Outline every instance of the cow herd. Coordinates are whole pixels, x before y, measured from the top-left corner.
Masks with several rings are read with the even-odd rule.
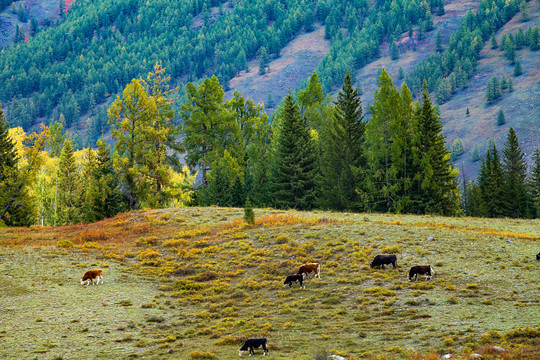
[[[301,266],[295,274],[287,276],[283,284],[291,288],[294,282],[298,282],[301,288],[305,288],[304,283],[304,279],[308,279],[313,272],[313,278],[316,277],[320,279],[320,273],[321,265],[318,263],[308,263]],[[249,351],[249,356],[254,355],[254,349],[262,347],[264,356],[268,353],[266,338],[254,338],[246,340],[238,351],[240,357],[245,351]],[[371,268],[379,267],[384,269],[385,265],[392,265],[394,269],[398,268],[397,261],[397,256],[393,254],[377,254],[370,263]],[[418,275],[424,275],[426,280],[431,280],[434,273],[433,268],[429,265],[415,265],[410,268],[408,278],[410,281],[418,279]],[[93,283],[97,279],[96,285],[103,282],[103,277],[102,270],[88,270],[81,279],[81,285],[85,283]],[[536,255],[536,259],[540,261],[540,253]]]

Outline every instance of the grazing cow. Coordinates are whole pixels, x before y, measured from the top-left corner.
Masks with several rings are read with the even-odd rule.
[[[289,285],[290,289],[292,287],[292,283],[295,282],[299,282],[299,283],[302,288],[306,288],[305,287],[303,283],[304,274],[300,275],[293,275],[287,276],[283,284],[285,285],[283,286]]]
[[[239,356],[242,356],[243,352],[244,352],[249,349],[249,356],[254,355],[254,349],[256,349],[262,346],[263,350],[263,355],[265,355],[269,352],[266,346],[267,340],[266,338],[256,338],[254,339],[250,339],[246,340],[242,346],[238,351],[239,351]]]
[[[385,255],[387,254],[379,254],[374,257],[374,258],[370,264],[371,269],[372,268],[382,266],[383,270],[385,265],[393,264],[394,269],[397,268],[397,259],[396,255],[391,254]]]
[[[412,266],[409,272],[409,279],[411,282],[413,278],[417,279],[419,274],[420,275],[426,275],[425,279],[427,280],[427,279],[431,280],[434,273],[434,272],[433,268],[429,265],[424,265],[420,266]]]
[[[103,285],[103,281],[102,270],[87,270],[81,279],[81,285],[83,285],[86,281],[88,286],[90,282],[94,285],[94,279],[98,279],[95,285],[98,285],[100,280]]]
[[[540,254],[539,252],[536,256],[536,260],[540,260]]]
[[[300,275],[305,274],[307,279],[308,277],[309,279],[308,275],[313,272],[314,273],[314,277],[318,277],[320,280],[320,264],[318,263],[311,263],[307,264],[301,265],[296,275]]]

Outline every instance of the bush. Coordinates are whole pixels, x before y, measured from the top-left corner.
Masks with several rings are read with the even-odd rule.
[[[67,240],[62,240],[57,243],[57,247],[64,248],[70,248],[74,246],[74,245],[71,241]]]
[[[207,359],[211,360],[213,359],[217,359],[217,357],[214,353],[201,351],[195,350],[197,351],[194,351],[190,352],[189,356],[193,359],[195,360],[198,359]]]

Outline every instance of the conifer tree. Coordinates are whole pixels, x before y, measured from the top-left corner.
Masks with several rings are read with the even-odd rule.
[[[117,97],[108,110],[109,122],[112,126],[111,132],[113,138],[117,141],[115,157],[115,167],[122,178],[126,188],[126,195],[129,200],[129,210],[137,208],[146,191],[148,190],[150,184],[142,173],[144,164],[143,151],[147,144],[145,139],[144,128],[150,123],[151,117],[151,102],[147,93],[140,80],[133,79],[131,83],[127,85],[123,92],[121,97]]]
[[[266,47],[262,47],[259,51],[259,75],[264,75],[268,70],[269,72],[269,56]]]
[[[4,116],[3,112],[0,107],[0,189],[0,211],[4,211],[10,200],[15,196],[16,196],[16,203],[21,197],[15,195],[16,190],[20,185],[23,180],[20,178],[18,170],[18,163],[19,159],[15,145],[15,144],[9,135],[9,126]],[[2,221],[7,225],[13,225],[17,223],[17,219],[11,215],[12,211],[0,216],[0,225]]]
[[[113,160],[110,147],[108,147],[102,138],[97,141],[97,149],[95,177],[95,181],[98,185],[99,194],[95,200],[95,210],[98,215],[98,220],[110,217],[120,212],[127,210],[127,198],[122,194],[121,187],[121,181],[115,172],[113,165]]]
[[[536,218],[540,218],[540,149],[538,146],[533,153],[532,164],[529,175],[528,180],[528,189],[532,207],[532,215],[536,217]]]
[[[211,169],[211,164],[223,156],[225,148],[230,155],[239,161],[243,161],[245,152],[240,125],[236,118],[235,113],[228,111],[224,96],[224,91],[216,76],[209,79],[205,79],[198,87],[189,82],[186,87],[187,102],[182,105],[184,144],[187,153],[186,160],[192,170],[200,169],[202,173],[202,187],[208,187],[208,173]]]
[[[43,127],[40,134],[34,133],[30,135],[24,134],[23,139],[24,144],[22,154],[18,154],[15,148],[15,144],[9,133],[9,126],[0,107],[0,189],[0,222],[10,226],[26,226],[32,224],[35,210],[32,202],[32,198],[29,193],[28,187],[33,181],[36,174],[41,166],[42,160],[41,151],[44,149],[49,132],[47,127]],[[19,161],[19,156],[24,158],[25,162]]]
[[[504,215],[504,202],[503,198],[504,184],[504,177],[500,160],[499,154],[494,143],[488,147],[486,155],[482,162],[479,172],[478,179],[478,185],[481,191],[484,206],[485,206],[487,217],[500,217]]]
[[[494,33],[491,38],[491,49],[496,49],[498,48],[498,44],[495,33]]]
[[[366,124],[367,162],[369,167],[365,186],[366,193],[372,210],[385,212],[393,210],[393,203],[396,198],[392,193],[393,185],[395,185],[396,179],[391,172],[392,146],[391,140],[392,136],[392,124],[397,121],[399,116],[400,106],[395,106],[401,103],[400,96],[392,80],[384,68],[383,68],[378,80],[378,88],[374,94],[374,102],[370,109],[372,116],[371,120]]]
[[[441,53],[443,52],[442,43],[442,38],[440,30],[438,30],[436,34],[435,51],[439,53]]]
[[[247,199],[244,206],[244,221],[249,224],[252,225],[255,223],[255,217],[251,202],[249,198],[247,198]]]
[[[432,213],[444,215],[456,215],[460,212],[457,178],[459,172],[452,165],[450,161],[450,152],[447,150],[440,120],[437,114],[436,108],[432,104],[427,88],[427,82],[424,80],[424,88],[421,98],[421,103],[416,111],[417,127],[414,141],[416,150],[415,166],[416,172],[414,178],[414,190],[415,212],[426,213]]]
[[[520,61],[516,61],[515,64],[513,73],[515,77],[519,76],[523,73]]]
[[[316,199],[315,177],[316,165],[316,151],[306,121],[302,118],[297,104],[290,92],[284,99],[277,139],[273,172],[273,192],[276,207],[281,208],[310,209],[314,207]]]
[[[479,161],[481,158],[479,149],[477,144],[476,143],[473,147],[471,160],[474,162]]]
[[[361,104],[361,98],[358,92],[358,87],[353,87],[351,75],[347,72],[345,76],[343,85],[337,96],[332,119],[326,122],[322,135],[322,157],[321,161],[322,181],[321,185],[322,191],[323,206],[335,209],[361,209],[360,199],[358,195],[363,179],[363,173],[365,165],[365,150],[364,145],[365,125],[363,112]]]
[[[72,144],[70,140],[65,140],[59,160],[58,175],[58,224],[62,225],[79,223],[82,220],[80,208],[81,190],[80,176],[78,172],[77,165],[75,161]]]
[[[504,125],[506,121],[505,122],[505,117],[503,111],[501,110],[499,110],[497,117],[497,125]]]
[[[525,162],[524,155],[519,146],[518,140],[514,130],[510,128],[505,145],[502,151],[503,155],[503,170],[505,182],[504,185],[505,216],[510,217],[522,218],[529,215],[526,183],[527,171],[527,166]]]

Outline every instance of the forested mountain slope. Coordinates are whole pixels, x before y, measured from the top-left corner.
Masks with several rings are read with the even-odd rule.
[[[216,74],[231,96],[234,89],[239,89],[245,97],[264,103],[271,112],[290,88],[298,89],[312,71],[317,70],[324,90],[335,92],[347,70],[357,70],[356,78],[363,91],[364,105],[370,104],[380,70],[384,65],[397,83],[406,80],[414,95],[418,96],[424,76],[439,103],[449,146],[457,137],[463,141],[466,153],[460,158],[468,172],[475,174],[476,167],[470,159],[474,144],[483,155],[488,138],[501,139],[510,125],[515,128],[526,153],[530,154],[539,139],[533,135],[540,128],[537,112],[538,55],[530,49],[516,50],[525,74],[514,79],[514,90],[488,106],[484,104],[486,85],[492,73],[512,72],[500,49],[491,51],[489,42],[492,32],[498,37],[508,31],[503,26],[526,29],[538,24],[539,1],[459,0],[403,0],[352,1],[336,0],[304,1],[293,0],[209,1],[192,0],[179,2],[126,0],[98,2],[79,0],[73,3],[53,0],[34,0],[6,4],[2,17],[12,24],[4,33],[4,46],[13,35],[15,43],[0,52],[0,101],[11,125],[28,129],[40,123],[63,122],[64,127],[80,135],[76,145],[94,145],[97,138],[108,131],[106,107],[132,78],[145,77],[156,61],[160,61],[176,83],[180,85]],[[512,115],[504,126],[493,126],[497,112],[505,107]],[[530,19],[521,23],[524,3]],[[520,105],[524,98],[533,99],[525,106]],[[469,117],[464,117],[467,106],[470,110]]]
[[[161,61],[172,78],[183,82],[195,80],[214,74],[225,84],[242,70],[246,69],[248,60],[267,54],[270,58],[279,56],[282,49],[300,33],[312,31],[317,20],[325,25],[325,36],[332,44],[330,53],[319,66],[321,80],[327,90],[339,85],[348,69],[362,66],[379,56],[379,45],[388,36],[392,37],[414,27],[431,29],[434,13],[442,13],[442,0],[400,0],[398,8],[383,0],[371,4],[366,0],[349,1],[331,0],[313,2],[295,0],[226,2],[221,0],[169,2],[160,0],[149,2],[129,0],[95,2],[88,0],[77,0],[63,16],[60,24],[36,33],[25,42],[23,35],[18,37],[14,46],[3,50],[0,60],[0,97],[12,126],[20,125],[26,128],[43,121],[56,120],[63,114],[66,128],[80,123],[81,115],[118,92],[133,78],[145,75],[156,61]]]

